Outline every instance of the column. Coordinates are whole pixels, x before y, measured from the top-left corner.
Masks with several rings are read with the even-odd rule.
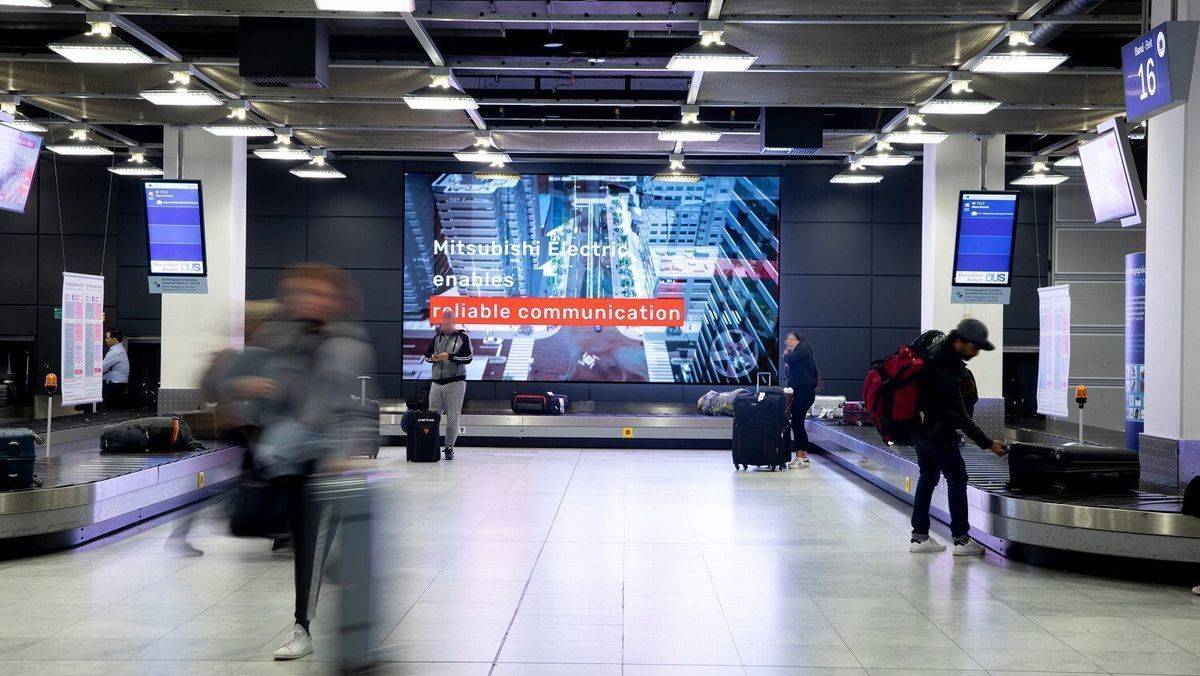
[[[969,364],[977,382],[981,403],[976,418],[987,417],[989,425],[984,428],[993,430],[1003,423],[1002,364],[1004,305],[964,305],[951,303],[952,274],[960,190],[1004,190],[1005,139],[1003,135],[983,136],[953,135],[939,144],[929,144],[924,147],[921,313],[921,330],[938,329],[947,332],[968,316],[979,319],[989,327],[989,339],[997,346],[995,351],[982,353]],[[993,418],[998,415],[999,423]]]
[[[1144,483],[1160,490],[1174,490],[1200,473],[1200,186],[1200,76],[1193,73],[1188,103],[1150,119],[1148,135],[1146,257],[1146,403],[1144,432],[1140,440]],[[1177,1],[1179,20],[1200,20],[1200,0]],[[1154,0],[1151,26],[1171,19],[1171,1]]]
[[[217,137],[197,127],[181,128],[165,127],[164,132],[164,177],[201,180],[208,270],[207,294],[164,294],[162,301],[161,382],[159,411],[189,410],[199,404],[199,384],[215,353],[229,346],[241,346],[244,338],[246,221],[246,143],[244,138]]]

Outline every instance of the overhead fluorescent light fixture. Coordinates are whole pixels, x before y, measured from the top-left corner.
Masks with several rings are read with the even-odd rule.
[[[1068,180],[1068,176],[1050,171],[1045,162],[1041,161],[1035,161],[1029,171],[1011,182],[1012,185],[1025,186],[1053,186],[1064,182]]]
[[[682,109],[681,121],[664,130],[660,131],[658,135],[658,141],[693,143],[698,142],[713,142],[721,139],[721,131],[699,121],[699,106],[693,105],[684,105]]]
[[[314,179],[344,179],[346,175],[327,162],[329,154],[326,150],[312,150],[310,162],[291,168],[290,173],[299,177]]]
[[[404,95],[403,100],[410,108],[420,110],[475,110],[479,107],[477,102],[474,98],[457,87],[451,81],[451,74],[448,68],[439,67],[430,69],[431,83],[425,86]]]
[[[87,126],[72,126],[70,133],[70,138],[61,143],[47,145],[46,149],[58,155],[71,156],[105,156],[114,154],[112,150],[89,140]]]
[[[1058,168],[1071,167],[1082,167],[1082,162],[1077,153],[1071,153],[1073,154],[1062,157],[1054,162],[1054,167]]]
[[[888,143],[899,144],[935,144],[943,142],[949,137],[948,133],[926,123],[922,114],[911,112],[907,115],[905,128],[894,130],[887,135],[886,139]]]
[[[863,166],[861,162],[855,161],[849,161],[847,168],[830,178],[830,183],[837,184],[877,184],[883,180],[884,176],[880,173]]]
[[[20,131],[32,133],[44,133],[48,131],[46,127],[33,121],[22,115],[18,114],[13,117],[12,121],[6,122],[3,124]]]
[[[262,159],[285,161],[309,160],[311,157],[308,151],[301,147],[293,144],[292,137],[292,131],[288,126],[275,129],[276,141],[270,146],[253,150],[255,156]]]
[[[171,76],[167,85],[163,88],[142,91],[138,95],[156,105],[191,107],[222,105],[226,101],[207,89],[192,84],[192,74],[189,67],[171,71]]]
[[[724,25],[722,21],[700,21],[700,38],[697,43],[673,55],[666,68],[673,70],[699,72],[738,72],[747,70],[756,60],[756,56],[737,47],[725,43],[723,39]]]
[[[682,154],[671,154],[669,158],[669,163],[667,169],[659,172],[654,175],[652,180],[656,183],[675,184],[694,184],[702,180],[700,175],[687,169],[684,164],[684,158]]]
[[[49,44],[48,48],[74,63],[107,64],[141,64],[152,63],[153,59],[148,55],[112,34],[112,23],[105,21],[90,22],[91,29],[84,34]]]
[[[455,158],[464,162],[473,162],[500,165],[511,161],[510,157],[498,147],[489,133],[483,132],[476,134],[474,144],[454,153]]]
[[[316,8],[321,11],[344,12],[400,13],[415,11],[415,0],[315,0]]]
[[[269,137],[274,136],[274,132],[265,125],[255,123],[249,120],[248,115],[249,103],[245,101],[237,101],[229,104],[230,112],[225,118],[202,126],[204,130],[217,136],[232,137]]]
[[[45,8],[52,6],[51,0],[0,0],[0,6],[22,7]]]
[[[897,152],[893,152],[891,146],[888,142],[880,141],[872,152],[862,156],[858,161],[864,166],[877,167],[887,167],[906,166],[915,160],[914,156],[907,153]]]
[[[985,73],[1009,73],[1030,74],[1050,72],[1065,62],[1069,58],[1066,54],[1035,45],[1022,45],[1016,46],[1006,45],[997,48],[981,57],[971,68],[972,72]]]
[[[919,112],[923,114],[954,115],[984,115],[1000,106],[1000,102],[988,96],[970,89],[965,89],[958,92],[945,92],[927,102],[919,108]]]
[[[521,175],[513,170],[501,166],[499,167],[491,167],[473,172],[473,177],[477,180],[481,181],[505,183],[510,187],[514,186],[521,180]]]
[[[17,110],[22,97],[10,94],[0,94],[0,123],[17,130],[32,133],[46,133],[47,128],[30,120]]]
[[[146,160],[146,151],[142,148],[131,148],[129,157],[125,161],[108,168],[110,172],[123,176],[150,177],[163,175],[163,170]]]

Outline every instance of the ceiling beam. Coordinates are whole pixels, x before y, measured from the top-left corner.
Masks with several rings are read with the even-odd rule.
[[[405,23],[421,45],[433,67],[442,67],[446,65],[445,59],[427,31],[414,17],[412,13],[407,13],[402,14]],[[464,111],[478,130],[487,130],[487,125],[476,110]]]

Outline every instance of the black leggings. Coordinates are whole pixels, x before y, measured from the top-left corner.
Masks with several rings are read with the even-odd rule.
[[[794,452],[807,451],[809,441],[804,422],[807,414],[815,401],[815,394],[800,393],[793,395],[791,407],[791,420],[792,448]]]
[[[319,595],[322,572],[330,550],[336,529],[336,520],[330,508],[314,502],[308,494],[310,478],[306,476],[291,476],[282,479],[285,488],[289,517],[291,521],[294,555],[295,621],[307,630]]]

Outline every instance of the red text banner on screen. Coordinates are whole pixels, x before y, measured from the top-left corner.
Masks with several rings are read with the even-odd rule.
[[[436,296],[430,299],[430,324],[438,324],[443,312],[452,311],[458,322],[467,324],[500,325],[524,324],[566,326],[682,327],[687,316],[684,300],[679,298],[577,298]]]

